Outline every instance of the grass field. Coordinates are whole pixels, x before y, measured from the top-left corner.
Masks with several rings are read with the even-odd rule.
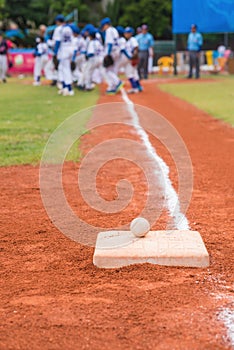
[[[196,84],[184,84],[178,83],[162,84],[161,83],[160,88],[164,91],[174,95],[186,101],[191,103],[200,109],[205,111],[216,118],[221,119],[233,125],[234,125],[234,76],[229,76],[227,77],[219,77],[212,82],[196,82]]]
[[[75,97],[65,97],[57,95],[57,89],[47,86],[34,87],[25,80],[19,81],[16,79],[10,79],[8,84],[0,85],[0,103],[1,107],[0,112],[1,123],[0,132],[0,166],[4,166],[20,164],[37,164],[40,160],[45,145],[50,135],[57,126],[64,120],[71,115],[83,109],[96,104],[99,95],[97,89],[90,93],[80,92],[77,91]],[[79,157],[79,153],[77,144],[69,154],[69,159],[74,160]],[[81,124],[76,127],[83,128],[86,126]]]

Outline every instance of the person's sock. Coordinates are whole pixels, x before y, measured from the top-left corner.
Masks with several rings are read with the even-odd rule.
[[[141,88],[141,85],[139,80],[137,80],[135,81],[136,85],[137,88]]]
[[[136,82],[133,78],[129,78],[129,81],[132,87],[133,88],[137,88]]]

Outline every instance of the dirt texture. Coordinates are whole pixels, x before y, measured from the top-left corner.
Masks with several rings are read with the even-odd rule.
[[[234,295],[233,278],[233,235],[234,231],[233,204],[234,163],[233,152],[234,132],[231,127],[212,118],[204,112],[177,98],[160,91],[157,81],[148,81],[144,85],[144,93],[129,96],[133,102],[150,108],[160,113],[175,127],[187,146],[193,164],[194,178],[193,195],[187,214],[191,229],[200,231],[210,255],[211,263],[209,269],[187,268],[171,268],[146,264],[110,270],[98,269],[92,263],[94,248],[80,244],[67,238],[53,225],[42,204],[39,185],[39,166],[34,167],[30,165],[0,168],[1,178],[1,262],[0,349],[67,349],[112,349],[205,350],[232,349],[225,325],[218,315],[223,309],[232,307]],[[74,211],[90,224],[109,228],[128,223],[142,211],[147,194],[147,182],[141,169],[127,160],[115,159],[99,170],[97,181],[97,191],[109,202],[117,197],[116,182],[125,176],[134,186],[134,195],[131,202],[121,213],[105,215],[87,205],[77,189],[77,173],[80,165],[70,162],[65,164],[63,174],[64,189],[69,202]],[[107,126],[96,128],[82,138],[82,147],[85,154],[102,141],[121,137],[139,141],[131,126]],[[158,141],[151,138],[152,143],[171,169],[170,178],[177,188],[176,168],[170,155]],[[99,103],[122,102],[121,96],[105,96],[103,90]],[[168,219],[168,213],[163,209],[156,227],[163,230]],[[148,157],[142,153],[139,157]],[[122,115],[120,121],[126,117]]]

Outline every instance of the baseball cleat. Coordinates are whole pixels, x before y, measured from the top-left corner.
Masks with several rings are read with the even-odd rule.
[[[129,94],[134,94],[139,92],[140,91],[136,88],[133,88],[129,90],[126,92]]]
[[[106,90],[106,94],[109,95],[115,95],[116,94],[116,90]]]
[[[62,83],[58,82],[57,81],[57,85],[56,83],[58,89],[61,90],[63,89],[63,87]]]
[[[121,80],[116,87],[115,92],[118,93],[121,89],[122,87],[123,89],[124,84]]]

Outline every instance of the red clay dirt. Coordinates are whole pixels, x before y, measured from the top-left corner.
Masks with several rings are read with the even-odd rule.
[[[231,344],[227,336],[227,330],[217,314],[224,308],[230,308],[234,297],[233,278],[233,186],[234,180],[233,137],[234,133],[231,127],[214,119],[187,103],[160,91],[156,83],[148,81],[144,93],[129,97],[136,103],[152,108],[168,119],[181,135],[190,153],[194,170],[194,183],[193,196],[187,215],[192,229],[200,231],[210,255],[212,265],[207,269],[161,267],[147,264],[110,270],[98,269],[92,265],[93,249],[70,240],[55,228],[42,205],[39,186],[39,168],[28,165],[0,168],[2,213],[1,218],[1,304],[0,349],[147,349],[172,350],[231,349]],[[139,214],[146,196],[146,181],[140,169],[126,161],[115,160],[100,171],[97,181],[97,189],[106,200],[116,199],[115,183],[123,176],[133,184],[135,191],[132,203],[119,215],[103,216],[86,205],[76,188],[79,164],[71,163],[65,164],[63,177],[65,190],[70,204],[83,218],[93,224],[115,226],[119,221],[123,225]],[[86,152],[103,140],[117,137],[138,138],[125,126],[114,127],[106,126],[92,131],[83,137],[82,148]],[[177,187],[175,166],[170,156],[156,139],[151,142],[157,146],[157,151],[171,168],[171,179]],[[122,101],[121,96],[107,97],[102,94],[99,103]],[[157,227],[163,229],[168,214],[163,211]],[[109,186],[106,187],[107,172]]]

